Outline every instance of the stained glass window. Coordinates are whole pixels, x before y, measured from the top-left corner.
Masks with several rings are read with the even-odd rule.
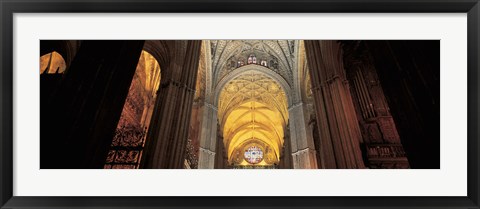
[[[262,161],[263,159],[263,152],[260,147],[255,146],[251,146],[245,151],[244,156],[245,160],[249,163],[254,164],[256,164]]]

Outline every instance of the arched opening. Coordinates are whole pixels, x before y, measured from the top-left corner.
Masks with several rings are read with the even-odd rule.
[[[284,143],[284,131],[288,121],[287,98],[285,91],[278,82],[265,74],[255,70],[247,70],[225,84],[220,92],[218,100],[218,118],[220,126],[220,130],[223,135],[223,140],[225,152],[227,154],[228,164],[234,168],[275,168],[279,163]]]
[[[55,51],[54,51],[40,57],[40,74],[46,73],[47,74],[63,73],[66,69],[66,63],[62,55]]]
[[[106,161],[104,168],[121,169],[133,169],[138,168],[144,147],[147,130],[149,126],[153,111],[156,97],[156,93],[160,84],[161,74],[160,66],[156,59],[148,52],[142,51],[141,55],[138,62],[134,77],[130,86],[128,94],[115,133]]]
[[[62,79],[63,76],[66,69],[66,64],[65,60],[61,54],[56,51],[51,51],[40,57],[40,84],[41,92],[40,90],[41,96],[41,106],[46,107],[52,105],[52,108],[58,104],[54,103],[53,106],[50,101],[53,94],[57,89],[58,85]]]
[[[277,168],[286,169],[347,168],[411,168],[435,168],[439,167],[437,126],[439,105],[438,96],[438,42],[371,41],[305,40],[120,40],[110,41],[88,40],[41,40],[40,52],[41,168],[137,168],[170,169]]]

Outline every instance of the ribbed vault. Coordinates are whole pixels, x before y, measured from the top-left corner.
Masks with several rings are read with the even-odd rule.
[[[293,81],[293,72],[295,44],[295,40],[211,40],[212,67],[214,78],[213,82],[216,83],[227,75],[230,71],[243,65],[252,64],[263,65],[270,69],[279,75],[291,85]],[[256,62],[254,63],[249,63],[248,60],[251,56],[255,56]]]
[[[277,81],[264,74],[254,70],[250,70],[245,72],[228,82],[223,88],[219,96],[218,111],[218,116],[221,129],[223,132],[224,143],[230,163],[241,163],[241,161],[235,160],[245,147],[255,145],[262,148],[266,155],[263,164],[272,164],[278,162],[283,144],[284,128],[288,120],[287,99],[285,92]]]

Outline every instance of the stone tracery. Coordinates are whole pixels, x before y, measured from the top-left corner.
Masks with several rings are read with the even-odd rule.
[[[270,68],[284,78],[289,84],[293,84],[293,77],[292,66],[295,61],[291,55],[291,51],[288,40],[217,40],[211,41],[212,57],[212,66],[213,74],[215,79],[214,83],[216,83],[229,73],[230,70],[249,64],[257,64]],[[252,59],[251,63],[247,62],[250,57]],[[255,63],[252,62],[254,56],[256,59]]]

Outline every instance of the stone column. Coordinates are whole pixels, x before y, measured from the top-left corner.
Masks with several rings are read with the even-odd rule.
[[[293,164],[291,146],[292,144],[290,138],[290,133],[289,126],[288,124],[285,128],[284,133],[284,144],[282,149],[280,153],[280,159],[279,166],[277,166],[281,169],[291,169],[293,168]]]
[[[213,169],[215,164],[215,157],[217,138],[218,119],[217,121],[218,111],[216,107],[209,103],[205,103],[204,110],[202,126],[200,138],[199,159],[199,164],[198,169]]]
[[[167,63],[162,66],[169,66],[165,69],[162,69],[162,76],[153,114],[148,132],[142,160],[142,168],[167,169],[179,169],[184,167],[185,156],[191,113],[195,91],[196,78],[200,55],[201,41],[196,40],[194,41],[166,41],[167,51],[169,54]]]
[[[319,134],[321,140],[320,149],[321,157],[323,165],[319,166],[325,168],[364,168],[364,165],[359,144],[361,140],[361,135],[349,88],[349,84],[346,78],[343,66],[342,53],[340,46],[336,41],[305,41],[305,45],[311,78],[313,95],[315,104]]]
[[[217,139],[215,153],[215,163],[214,168],[217,169],[221,169],[225,168],[225,160],[224,162],[225,156],[225,150],[223,140],[223,135],[221,131],[217,127]]]
[[[320,169],[324,169],[324,167],[321,167],[325,165],[325,163],[321,161],[324,159],[319,156],[323,155],[319,152],[321,150],[320,143],[321,145],[320,138],[318,135],[318,128],[315,116],[311,115],[310,114],[310,118],[308,126],[309,127],[309,131],[311,131],[314,141],[316,153],[317,161],[318,165]]]
[[[290,131],[291,151],[293,159],[293,168],[298,169],[313,169],[317,168],[317,163],[314,142],[313,137],[306,124],[308,124],[306,113],[307,108],[305,104],[300,102],[289,107],[289,127]]]
[[[62,80],[46,106],[41,106],[41,168],[103,168],[108,151],[129,90],[130,85],[145,41],[83,41],[81,46],[70,66],[66,71]]]

